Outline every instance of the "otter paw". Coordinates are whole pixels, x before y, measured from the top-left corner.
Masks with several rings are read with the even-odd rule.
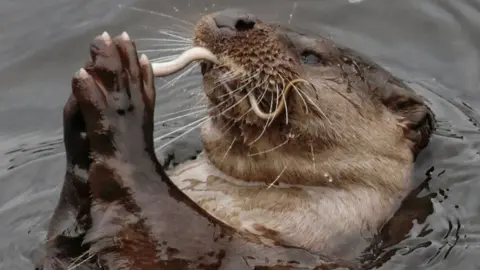
[[[76,99],[72,94],[64,106],[63,115],[64,142],[67,161],[67,172],[76,179],[86,183],[87,172],[91,162],[89,150],[90,148],[88,139],[86,135],[85,123]]]
[[[85,121],[88,139],[90,140],[92,152],[98,155],[111,155],[115,153],[130,154],[153,147],[153,114],[155,99],[155,90],[151,65],[145,54],[138,58],[135,45],[126,32],[113,39],[106,32],[94,39],[90,48],[91,60],[81,69],[77,72],[72,81],[72,89]]]

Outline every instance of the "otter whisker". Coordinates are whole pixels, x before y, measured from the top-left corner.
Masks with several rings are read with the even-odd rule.
[[[280,148],[288,143],[290,139],[290,137],[287,137],[287,139],[285,141],[278,145],[270,149],[263,151],[251,154],[248,154],[249,157],[256,156],[268,153],[276,150]]]
[[[196,63],[184,71],[167,83],[161,87],[160,86],[159,90],[173,86],[177,82],[182,78],[189,74],[189,73],[199,65],[200,64]]]
[[[228,102],[234,97],[230,95],[235,93],[241,90],[241,88],[238,88],[234,90],[232,91],[234,92],[221,95],[224,96],[228,95],[231,96],[224,100],[220,103],[212,107],[208,108],[208,111],[206,112],[211,112],[215,110],[215,109]],[[200,101],[196,102],[197,105],[202,99],[203,99],[207,96],[204,94]],[[218,85],[209,90],[211,91],[220,86],[221,85]],[[216,116],[220,114],[215,115]]]
[[[175,83],[182,78],[186,76],[196,68],[199,66],[199,63],[196,63],[194,64],[184,72],[182,73],[174,79],[172,81],[173,85]]]
[[[222,105],[226,103],[232,99],[233,99],[233,96],[230,96],[230,97],[226,99],[220,103],[214,106],[209,108],[208,111],[210,113],[214,111],[216,109]],[[233,90],[233,95],[236,92],[240,91],[242,89],[235,89],[237,90]],[[214,115],[214,116],[218,116],[224,113],[225,111]]]
[[[168,18],[186,24],[190,26],[194,26],[195,25],[191,22],[173,16],[158,12],[144,9],[135,7],[131,7],[123,5],[124,4],[119,4],[118,7],[120,8],[129,9],[135,11],[147,13],[154,15],[155,15]]]
[[[191,36],[191,31],[185,31],[182,28],[183,32],[178,31],[174,30],[166,29],[162,29],[164,30],[160,30],[160,31],[175,35],[177,35],[185,39],[187,39],[191,41],[193,44],[193,40]]]
[[[354,107],[363,118],[365,116],[362,114],[358,104],[357,104],[351,100],[346,96],[342,93],[327,85],[324,85],[326,89],[328,89],[336,93],[340,96],[346,100],[351,104],[354,106]],[[314,84],[315,86],[319,86],[318,84]]]
[[[231,149],[237,138],[236,136],[232,141],[230,145],[225,153],[222,158],[220,162],[224,162],[223,161],[226,157],[228,153]]]
[[[275,108],[278,108],[279,104],[279,97],[285,93],[283,90],[281,95],[280,93],[280,89],[279,91],[278,85],[276,85],[276,94],[277,92],[276,103]],[[282,84],[285,88],[286,83],[285,85],[285,78],[284,80],[283,76],[279,75],[282,81]],[[285,115],[286,119],[286,124],[288,124],[288,117],[289,116]],[[273,122],[275,118],[272,118],[271,122]],[[271,111],[270,112],[271,114]]]
[[[233,94],[235,94],[241,90],[247,85],[243,85],[239,87],[238,86],[235,90],[231,90],[229,87],[228,90],[229,92],[225,94],[218,96],[220,98],[224,98],[222,97],[228,96],[227,100],[225,100],[213,107],[211,108],[216,108],[223,104],[227,102],[231,99],[233,99]],[[211,91],[219,87],[220,86],[222,86],[222,84],[220,84],[209,90]]]
[[[252,92],[259,86],[257,86],[248,91],[246,95],[239,100],[234,104],[229,107],[219,114],[222,114],[233,108],[239,104],[246,98],[250,96],[252,96]],[[236,89],[235,91],[242,89],[249,84],[247,83]],[[224,84],[224,87],[228,89],[230,90],[228,91],[234,91],[226,84]]]
[[[159,33],[162,34],[172,37],[180,39],[178,40],[190,41],[191,39],[186,37],[182,37],[182,36],[170,33],[169,32],[160,30]]]
[[[89,260],[95,256],[95,253],[93,253],[85,259],[78,263],[78,264],[71,265],[66,269],[68,270],[72,270],[80,266],[85,263]]]
[[[225,132],[227,132],[234,126],[235,122],[235,120],[234,119],[230,119],[225,125],[220,128],[220,133],[219,135],[215,137],[215,139],[219,139],[220,137],[225,136]],[[214,152],[218,152],[222,145],[219,145],[212,150]]]
[[[315,103],[311,98],[300,89],[297,90],[300,94],[304,95],[311,105],[315,107],[320,114],[328,121],[330,125],[332,125],[331,121],[329,119],[320,107],[316,104]]]
[[[239,121],[245,117],[247,117],[245,116],[253,110],[251,107],[250,109],[248,109],[245,113],[240,116],[241,117],[236,118],[237,121]],[[268,90],[269,89],[265,89],[263,92],[262,97],[261,95],[260,100],[262,100],[267,92]],[[271,107],[270,110],[271,112]]]
[[[228,132],[235,124],[235,120],[233,119],[231,119],[221,128],[220,129],[221,136],[225,136],[224,132],[225,133]]]
[[[162,118],[168,116],[174,115],[180,113],[187,112],[185,111],[190,111],[196,109],[205,108],[208,106],[206,105],[201,105],[199,106],[194,106],[187,109],[180,110],[178,111],[165,114],[161,115],[160,117]]]
[[[273,117],[276,118],[280,113],[286,106],[286,98],[290,90],[295,83],[300,82],[306,82],[305,80],[301,79],[295,79],[291,81],[290,81],[288,85],[285,88],[281,96],[282,100],[276,109],[273,113],[266,113],[264,112],[259,108],[258,103],[255,96],[251,94],[249,95],[248,96],[250,101],[250,105],[251,105],[256,115],[262,119],[267,120],[271,118],[269,117]]]
[[[308,114],[308,106],[306,102],[304,97],[299,93],[299,88],[295,85],[293,85],[294,89],[302,100],[304,104],[305,108],[306,114]],[[285,81],[282,75],[279,74],[280,77],[282,81],[282,85],[285,85]]]
[[[246,77],[246,78],[241,81],[242,82],[247,81],[247,80],[251,81],[251,79],[258,75],[259,73],[260,75],[260,71],[258,71],[254,73],[251,73],[251,75]]]
[[[224,110],[217,115],[221,115],[225,113],[239,104],[247,97],[245,96],[244,96],[234,104]],[[232,94],[230,98],[233,98],[233,94],[237,91],[239,91],[245,86],[241,87],[240,87],[235,90],[231,90],[231,88],[227,85],[225,83],[224,87],[228,89],[228,91]],[[250,91],[252,91],[251,89]]]
[[[263,100],[265,96],[268,91],[268,88],[265,88],[262,94],[259,98],[260,101],[258,102],[262,102],[262,100]],[[272,99],[270,99],[270,107],[269,112],[273,111],[272,110]],[[268,80],[269,76],[266,77],[264,82],[266,82]],[[260,87],[262,85],[258,85],[256,88]],[[248,111],[254,110],[251,108]]]
[[[190,27],[191,26],[187,27],[183,25],[177,24],[172,24],[172,27],[177,27],[179,28],[186,33],[188,33],[192,34],[193,32],[192,28]]]
[[[201,98],[200,98],[195,102],[194,106],[196,106],[201,103],[205,100],[206,96],[204,92],[199,92],[200,96],[201,94]]]
[[[236,78],[239,75],[234,74],[233,70],[228,72],[221,75],[223,76],[219,76],[219,78],[214,81],[214,84],[222,84],[227,82],[231,80]]]
[[[262,100],[263,100],[263,99],[265,96],[268,90],[269,89],[265,88],[262,94],[259,99]]]
[[[141,41],[147,41],[162,42],[171,42],[170,44],[174,45],[175,44],[192,44],[192,42],[191,40],[189,41],[174,39],[164,38],[136,38],[135,40],[136,42]],[[158,43],[161,44],[163,43]],[[167,44],[169,43],[165,43]]]
[[[252,111],[251,107],[250,109],[249,109],[244,113],[242,115],[235,119],[237,121],[239,121],[246,117],[246,115]]]
[[[272,119],[271,122],[268,118],[267,121],[266,121],[262,131],[257,138],[253,140],[253,141],[249,143],[250,146],[257,142],[264,134],[265,133],[267,128],[273,121]],[[273,100],[271,97],[270,102],[270,106],[269,111],[271,114],[273,107],[272,109],[273,104]],[[268,80],[268,76],[265,80],[266,83]],[[278,92],[278,86],[276,86],[277,90]],[[252,106],[251,109],[253,110]]]
[[[272,187],[280,178],[283,174],[287,168],[287,165],[285,165],[285,167],[283,169],[275,179],[272,183],[271,182],[267,188],[268,189]]]
[[[89,250],[88,250],[84,252],[72,261],[69,266],[70,268],[73,265],[77,264],[77,262],[78,262],[88,255],[89,255]]]
[[[218,79],[215,83],[219,83],[221,85],[236,78],[237,77],[242,75],[240,74],[236,74],[232,71],[226,73]],[[245,84],[241,86],[240,89],[247,85],[251,82],[252,78],[258,74],[258,72],[253,74],[239,81],[240,84],[244,83]],[[219,96],[219,98],[223,97],[226,95],[230,95],[233,93],[229,93]],[[229,77],[224,75],[229,75],[231,77]]]
[[[152,50],[156,48],[160,49],[173,48],[177,48],[181,46],[182,46],[188,49],[193,47],[192,44],[186,43],[171,43],[163,42],[165,43],[160,43],[149,45],[148,48],[150,48]]]
[[[246,86],[251,82],[251,78],[255,75],[252,75],[240,81],[239,83],[244,83],[244,84],[232,91],[231,90],[229,87],[226,87],[228,91],[228,93],[224,94],[219,96],[219,98],[223,98],[225,96],[229,95],[231,96],[237,92],[242,89]],[[232,79],[234,79],[236,75],[235,75],[230,78],[224,79],[223,78],[218,86],[224,85],[224,84]]]
[[[165,52],[180,51],[184,51],[190,48],[190,46],[186,46],[188,47],[181,47],[165,49],[154,49],[140,50],[137,52],[142,53],[159,52]]]
[[[196,114],[203,112],[206,112],[206,109],[202,109],[204,110],[199,110],[191,112],[189,112],[189,113],[174,117],[164,120],[157,122],[153,125],[157,126],[156,125],[164,124],[164,123],[180,119],[184,118],[191,115]]]
[[[238,87],[234,90],[229,89],[231,88],[226,89],[229,91],[226,93],[218,96],[218,98],[221,98],[228,97],[228,99],[232,99],[234,94],[235,94],[241,90],[242,90],[244,86],[242,87]],[[222,85],[219,85],[214,88],[214,89],[220,86]]]
[[[275,91],[276,95],[275,100],[275,108],[279,107],[278,106],[279,96],[279,89],[277,83],[275,86]],[[273,108],[273,98],[274,97],[270,98],[270,102],[269,113],[272,113],[274,111]],[[270,126],[273,122],[275,120],[273,117],[266,121],[266,126]]]
[[[285,117],[286,122],[285,122],[288,126],[288,107],[286,103],[287,102],[285,97],[284,99],[282,99],[283,104],[284,102]]]
[[[218,83],[222,81],[223,80],[230,80],[234,78],[236,78],[245,77],[239,82],[242,83],[251,80],[251,79],[261,73],[259,72],[261,71],[257,71],[254,73],[244,74],[247,73],[243,70],[239,70],[237,66],[233,68],[232,67],[226,64],[218,64],[214,66],[212,70],[218,70],[224,67],[228,68],[229,70],[228,72],[224,72],[222,76],[214,82]],[[222,56],[218,56],[218,59],[222,59]],[[230,78],[227,76],[226,75],[230,75]],[[247,75],[249,76],[244,76]]]
[[[202,96],[195,104],[196,105],[202,102],[207,96],[205,93],[205,92],[209,92],[214,90],[218,88],[218,87],[222,85],[217,85],[207,90],[205,88],[205,90],[201,92]],[[228,99],[232,98],[230,93],[226,93],[217,97],[222,98],[226,96],[231,96]],[[226,103],[224,102],[228,102],[228,100],[225,101],[213,107],[209,107],[211,108],[209,109],[216,108],[220,105]],[[234,92],[238,91],[240,89],[236,89]],[[197,88],[200,89],[201,89],[201,87]]]
[[[295,85],[294,87],[295,91],[297,92],[299,97],[300,97],[304,104],[305,109],[305,113],[307,114],[309,113],[308,106],[306,102],[304,97],[303,96],[300,92],[299,87],[298,89]]]
[[[175,138],[171,140],[167,143],[155,149],[157,151],[158,151],[169,145],[187,134],[194,130],[198,128],[202,125],[208,120],[212,117],[205,117],[203,118],[202,118],[200,123],[197,124],[180,135]]]
[[[215,80],[214,79],[214,83],[217,83],[224,79],[229,78],[234,78],[239,75],[237,75],[234,70],[230,70],[229,68],[228,72],[223,72],[222,76],[221,76]],[[222,63],[218,63],[210,70],[215,71],[219,70],[222,68],[228,68],[228,66],[226,64]],[[216,58],[220,59],[222,57],[220,56]]]
[[[194,46],[190,43],[182,42],[157,42],[159,43],[151,44],[141,44],[140,47],[146,49],[144,50],[149,50],[152,52],[157,52],[157,50],[164,49],[184,48],[187,50],[193,47]]]
[[[313,169],[315,173],[316,171],[315,157],[314,152],[313,145],[311,142],[310,144],[312,159]]]
[[[163,135],[154,139],[154,142],[161,140],[179,131],[184,130],[184,129],[194,125],[200,122],[203,123],[203,121],[205,121],[209,118],[211,118],[208,116],[206,116],[202,118],[194,121],[193,122],[179,128],[173,131]]]

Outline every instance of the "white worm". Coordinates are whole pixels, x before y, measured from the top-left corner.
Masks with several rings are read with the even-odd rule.
[[[214,63],[219,65],[219,60],[212,52],[205,48],[201,47],[194,47],[182,53],[179,57],[171,61],[160,63],[152,63],[152,68],[154,76],[157,77],[167,76],[179,71],[186,67],[190,63],[197,60],[206,60]],[[260,118],[265,120],[272,119],[276,118],[281,112],[285,108],[286,102],[286,97],[288,93],[293,86],[298,80],[294,80],[288,84],[282,96],[282,100],[281,102],[274,112],[266,113],[259,108],[257,99],[253,94],[249,92],[248,95],[249,101],[254,113]]]
[[[255,114],[260,118],[266,120],[274,119],[285,109],[286,103],[286,99],[288,94],[293,87],[295,87],[294,84],[300,82],[305,82],[304,80],[300,79],[296,79],[291,81],[290,81],[285,88],[282,94],[282,98],[280,103],[274,112],[266,113],[262,111],[258,104],[259,103],[253,93],[249,92],[248,96],[250,103],[251,106]]]
[[[218,64],[219,62],[216,56],[211,52],[207,49],[202,47],[195,47],[186,51],[179,56],[175,59],[171,61],[160,63],[152,63],[152,68],[154,76],[157,77],[167,76],[172,74],[186,67],[187,65],[196,60],[207,60],[212,62]]]

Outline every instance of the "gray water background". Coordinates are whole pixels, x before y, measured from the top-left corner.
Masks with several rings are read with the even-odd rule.
[[[441,191],[443,199],[433,199],[434,211],[425,222],[431,230],[429,234],[418,237],[418,228],[426,224],[414,226],[409,237],[397,245],[401,249],[380,269],[445,269],[458,270],[479,269],[480,265],[480,165],[480,68],[480,0],[366,0],[362,1],[334,0],[309,0],[302,1],[280,0],[220,0],[214,1],[174,0],[1,0],[0,5],[0,269],[32,269],[32,260],[38,256],[38,247],[45,239],[45,227],[58,199],[65,167],[61,128],[62,107],[69,94],[71,75],[81,67],[88,56],[88,46],[93,37],[106,30],[113,35],[125,30],[134,38],[169,38],[158,31],[166,29],[182,32],[187,36],[190,26],[179,21],[147,11],[161,12],[193,23],[202,14],[230,7],[244,7],[264,20],[289,24],[310,32],[327,34],[337,41],[370,57],[410,84],[418,92],[427,98],[436,114],[440,125],[429,146],[417,160],[415,178],[423,179],[425,172],[434,165],[434,177],[430,183],[431,192]],[[165,123],[161,119],[162,115],[195,106],[199,98],[200,77],[196,70],[173,86],[159,90],[156,115],[159,123],[156,133],[158,137],[199,118],[195,115]],[[198,133],[194,132],[176,141],[169,148],[188,152],[200,147]],[[159,48],[153,41],[138,41],[139,49]],[[160,146],[183,132],[179,132],[156,142]],[[159,88],[166,83],[162,80],[158,80]],[[428,241],[432,242],[427,247],[420,245]]]

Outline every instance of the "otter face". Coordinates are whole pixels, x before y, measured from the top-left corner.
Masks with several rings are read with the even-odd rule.
[[[297,182],[304,174],[306,179],[317,174],[332,174],[340,165],[333,165],[325,159],[360,157],[363,153],[379,156],[387,156],[405,164],[410,163],[418,151],[425,146],[433,127],[433,114],[418,96],[385,70],[352,51],[338,46],[332,41],[322,37],[311,37],[274,25],[265,23],[251,15],[238,10],[229,10],[204,16],[195,27],[194,46],[205,47],[218,57],[221,64],[202,63],[204,90],[210,102],[211,123],[203,135],[204,145],[217,167],[238,178],[253,177],[257,175],[267,176],[268,181],[282,173],[280,182]],[[288,158],[282,159],[282,154],[286,157],[295,157],[296,168],[294,172],[280,164],[272,164],[271,157],[288,164]],[[213,149],[226,153],[217,163]],[[348,174],[342,178],[358,178]],[[225,166],[230,156],[232,164]],[[252,170],[257,170],[256,174],[246,174]],[[317,171],[319,165],[323,170]]]
[[[283,99],[286,87],[290,82],[304,77],[301,56],[285,31],[277,26],[265,24],[250,15],[241,13],[235,9],[203,17],[197,25],[194,41],[197,46],[205,47],[214,53],[222,63],[219,67],[205,62],[202,66],[206,94],[214,107],[212,111],[224,118],[245,121],[250,124],[263,126],[266,122],[273,121],[282,111],[280,110],[274,114],[276,108],[284,108],[286,104]]]
[[[328,129],[327,124],[333,129],[338,129],[333,122],[347,118],[357,121],[353,116],[344,114],[345,110],[372,117],[371,113],[361,111],[378,110],[382,106],[377,106],[373,91],[360,91],[364,89],[354,89],[357,82],[351,78],[358,63],[345,55],[330,41],[322,38],[311,38],[277,26],[264,23],[252,16],[236,10],[229,10],[203,17],[197,25],[194,39],[195,45],[207,48],[219,58],[222,64],[217,66],[209,63],[201,64],[204,77],[204,89],[212,105],[211,113],[218,120],[223,122],[233,120],[244,130],[244,125],[264,127],[266,125],[286,126],[291,119],[289,127],[302,128],[295,119],[305,124],[306,118],[320,120],[323,130]]]

